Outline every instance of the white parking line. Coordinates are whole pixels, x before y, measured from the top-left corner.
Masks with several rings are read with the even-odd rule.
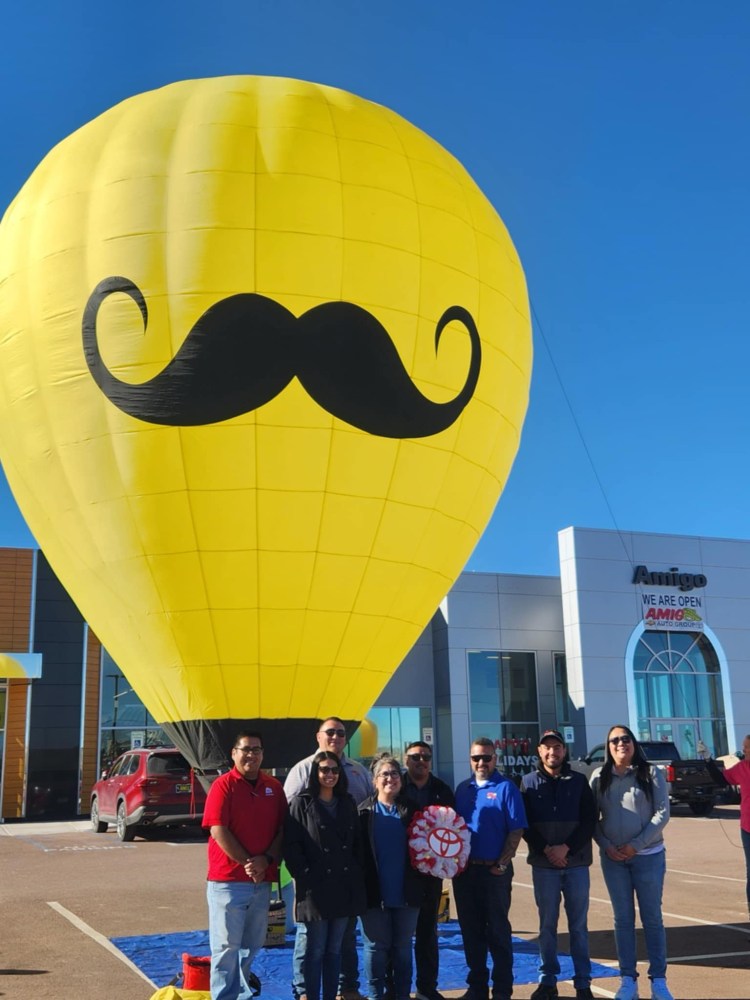
[[[57,902],[53,901],[46,901],[48,905],[81,931],[121,961],[156,990],[158,985],[150,979],[108,939],[92,928],[77,916]]]
[[[745,883],[746,879],[742,878],[738,878],[716,875],[709,874],[702,872],[695,872],[668,868],[667,871],[673,873],[691,876],[691,877],[723,880],[732,882]]]
[[[702,960],[709,960],[740,957],[744,957],[750,954],[750,951],[740,951],[736,952],[729,952],[710,954],[682,956],[674,957],[670,954],[667,961],[671,964],[677,962],[684,963]]]
[[[707,920],[692,916],[663,911],[663,916],[682,921],[687,923],[725,929],[737,932],[747,936],[748,932],[747,926],[719,923],[715,921]],[[589,901],[600,903],[611,908],[611,900],[598,897],[591,895]],[[512,885],[526,888],[533,889],[533,885],[514,879]]]

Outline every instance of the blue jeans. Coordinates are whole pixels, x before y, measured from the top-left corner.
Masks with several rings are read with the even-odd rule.
[[[311,921],[306,923],[306,948],[303,960],[305,990],[308,1000],[320,1000],[322,983],[322,1000],[334,1000],[338,992],[339,974],[341,962],[341,945],[349,920],[346,916],[329,920]]]
[[[368,1000],[381,1000],[384,994],[386,974],[390,962],[393,978],[395,1000],[409,1000],[412,982],[412,942],[419,914],[419,907],[383,907],[368,909],[362,918],[364,949],[363,961]]]
[[[471,865],[452,882],[468,972],[467,981],[470,993],[479,1000],[488,996],[490,975],[487,965],[488,951],[492,959],[492,992],[499,998],[511,997],[513,988],[513,957],[511,927],[509,919],[513,872],[512,863],[503,875],[492,875],[488,866]]]
[[[591,964],[589,956],[587,920],[590,882],[589,869],[585,866],[567,868],[554,868],[532,867],[535,901],[538,909],[540,925],[538,942],[540,955],[539,982],[549,986],[555,986],[560,972],[557,948],[557,933],[561,895],[564,901],[570,940],[570,951],[574,968],[574,985],[577,990],[589,987],[591,979]]]
[[[340,971],[339,978],[339,992],[346,990],[357,991],[359,987],[358,966],[358,959],[356,947],[356,929],[357,917],[348,918],[341,946]],[[302,996],[306,991],[303,963],[307,945],[307,925],[303,923],[297,923],[292,962],[292,993],[295,998]]]
[[[249,1000],[253,995],[248,979],[253,959],[264,944],[267,933],[271,883],[207,881],[207,892],[211,962],[211,1000]]]
[[[741,828],[741,840],[745,855],[746,871],[746,895],[749,915],[750,913],[750,833]]]
[[[637,899],[649,962],[648,974],[651,979],[666,977],[666,938],[661,914],[662,893],[666,867],[666,851],[661,851],[655,854],[635,856],[624,862],[613,862],[605,853],[601,854],[602,871],[614,910],[616,944],[621,976],[637,978],[636,963],[636,944],[634,895]]]

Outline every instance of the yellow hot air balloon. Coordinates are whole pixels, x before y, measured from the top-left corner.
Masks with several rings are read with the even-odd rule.
[[[0,455],[17,501],[53,567],[153,715],[205,767],[221,766],[236,726],[256,722],[265,736],[267,765],[289,763],[308,750],[312,719],[332,713],[355,722],[363,717],[461,570],[494,509],[517,449],[528,396],[531,356],[528,302],[521,265],[502,221],[460,164],[437,143],[393,112],[337,89],[286,78],[231,77],[178,83],[128,99],[72,134],[49,153],[9,207],[0,226]]]

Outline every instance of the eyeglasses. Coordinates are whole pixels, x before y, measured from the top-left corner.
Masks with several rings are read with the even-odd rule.
[[[411,753],[407,755],[407,759],[414,761],[430,762],[432,759],[432,755],[425,753]]]
[[[400,779],[401,775],[399,771],[390,770],[388,771],[380,771],[376,776],[383,779],[390,780]]]
[[[250,755],[257,755],[263,752],[263,746],[238,746],[234,748],[239,751],[243,754]]]
[[[343,739],[346,735],[346,731],[343,729],[337,729],[331,728],[324,730],[320,730],[321,733],[323,733],[330,738],[338,737]]]
[[[479,754],[475,755],[471,755],[471,760],[475,763],[488,763],[492,760],[493,756],[492,754]]]
[[[330,774],[337,775],[340,771],[339,767],[335,766],[319,766],[318,769],[319,772],[326,775]]]
[[[616,736],[609,739],[609,743],[615,746],[620,743],[627,745],[632,742],[631,737],[627,735],[621,736]]]

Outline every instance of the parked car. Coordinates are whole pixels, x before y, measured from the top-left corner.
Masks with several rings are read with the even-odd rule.
[[[719,786],[711,775],[703,759],[682,760],[674,741],[639,741],[649,763],[664,769],[671,803],[685,803],[695,815],[704,816],[711,812],[716,801],[725,791],[725,785]],[[571,767],[585,774],[589,779],[594,771],[603,765],[605,758],[605,744],[599,744],[592,749],[588,755],[575,761],[571,761]],[[724,766],[717,761],[719,767]]]
[[[106,832],[110,823],[115,823],[119,840],[130,841],[143,829],[154,826],[174,826],[201,823],[206,794],[181,752],[173,747],[148,747],[131,750],[121,755],[93,786],[90,801],[90,817],[93,830],[98,833]]]

